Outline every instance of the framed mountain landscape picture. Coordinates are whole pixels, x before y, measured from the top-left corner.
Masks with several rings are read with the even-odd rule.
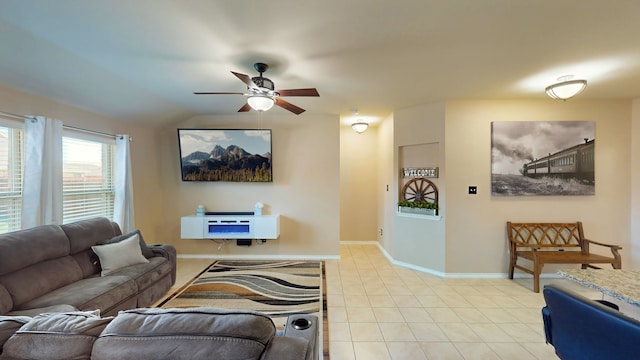
[[[233,129],[178,129],[181,175],[182,181],[217,181],[240,182],[272,182],[272,137],[271,130]]]

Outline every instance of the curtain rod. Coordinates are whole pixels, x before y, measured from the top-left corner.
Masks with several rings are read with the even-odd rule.
[[[63,125],[63,128],[76,131],[88,133],[107,137],[111,137],[115,138],[118,137],[122,137],[122,135],[118,135],[101,132],[92,130],[84,129],[76,127],[65,125]]]
[[[88,133],[107,137],[111,137],[115,138],[120,135],[116,135],[97,131],[85,129],[80,128],[66,125],[63,125],[63,129],[64,128],[76,131]],[[0,115],[4,115],[3,116],[21,120],[29,119],[30,120],[35,120],[36,118],[32,116],[19,115],[6,112],[0,110]]]

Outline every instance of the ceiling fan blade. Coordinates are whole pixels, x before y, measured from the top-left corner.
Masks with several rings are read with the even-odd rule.
[[[302,89],[293,89],[281,90],[277,90],[280,96],[310,96],[319,97],[319,95],[318,91],[314,88],[306,88]]]
[[[194,94],[199,95],[211,95],[224,94],[243,95],[245,94],[241,92],[194,92]]]
[[[249,104],[247,103],[245,103],[245,105],[241,107],[238,111],[239,112],[247,112],[251,110],[251,108]]]
[[[230,71],[243,82],[250,88],[257,90],[261,90],[260,89],[252,80],[251,77],[245,74],[238,73],[233,71]]]
[[[305,109],[303,109],[288,102],[279,98],[275,98],[275,105],[277,105],[298,115],[305,111]]]

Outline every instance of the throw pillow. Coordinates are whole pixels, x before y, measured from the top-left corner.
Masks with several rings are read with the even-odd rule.
[[[95,312],[84,312],[50,313],[39,315],[27,322],[14,333],[4,344],[2,356],[11,359],[38,359],[47,360],[90,359],[93,344],[105,327],[112,319],[112,317],[102,318]]]
[[[147,245],[140,231],[138,229],[123,235],[116,236],[108,240],[102,241],[99,245],[114,243],[119,242],[132,236],[137,234],[139,238],[140,242],[140,246],[142,253],[146,258],[150,258],[154,256],[153,252]]]
[[[116,243],[101,245],[96,245],[91,247],[98,256],[100,260],[101,270],[102,268],[101,275],[105,276],[125,267],[137,264],[145,263],[149,262],[142,254],[139,244],[139,238],[137,234],[131,236],[128,238]]]

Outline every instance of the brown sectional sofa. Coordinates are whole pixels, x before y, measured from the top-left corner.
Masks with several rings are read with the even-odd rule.
[[[0,235],[0,360],[48,359],[53,360],[82,359],[91,360],[201,359],[318,360],[319,349],[317,316],[301,314],[289,316],[285,329],[277,332],[271,319],[259,312],[202,308],[174,309],[145,308],[161,298],[175,282],[176,266],[176,251],[171,245],[145,245],[140,233],[122,235],[118,225],[103,217],[64,225],[48,225]],[[104,275],[106,264],[98,248],[95,253],[91,246],[108,243],[121,244],[125,242],[143,258],[141,263],[120,268]]]
[[[146,245],[139,232],[141,252],[148,262],[125,267],[102,277],[99,258],[90,247],[112,241],[122,234],[118,224],[105,218],[96,218],[63,225],[47,225],[0,235],[0,315],[33,315],[52,311],[89,310],[99,309],[103,316],[114,315],[120,310],[149,306],[166,294],[175,282],[176,266],[176,251],[171,245]]]
[[[238,360],[318,360],[318,318],[312,315],[290,315],[284,331],[277,331],[271,319],[265,315],[252,311],[227,310],[208,308],[189,308],[185,309],[135,309],[123,311],[114,317],[102,317],[92,312],[77,312],[41,314],[33,318],[0,316],[0,360],[28,360],[37,359],[60,360],[76,359],[97,360],[149,360],[153,359],[176,360],[211,359]]]

